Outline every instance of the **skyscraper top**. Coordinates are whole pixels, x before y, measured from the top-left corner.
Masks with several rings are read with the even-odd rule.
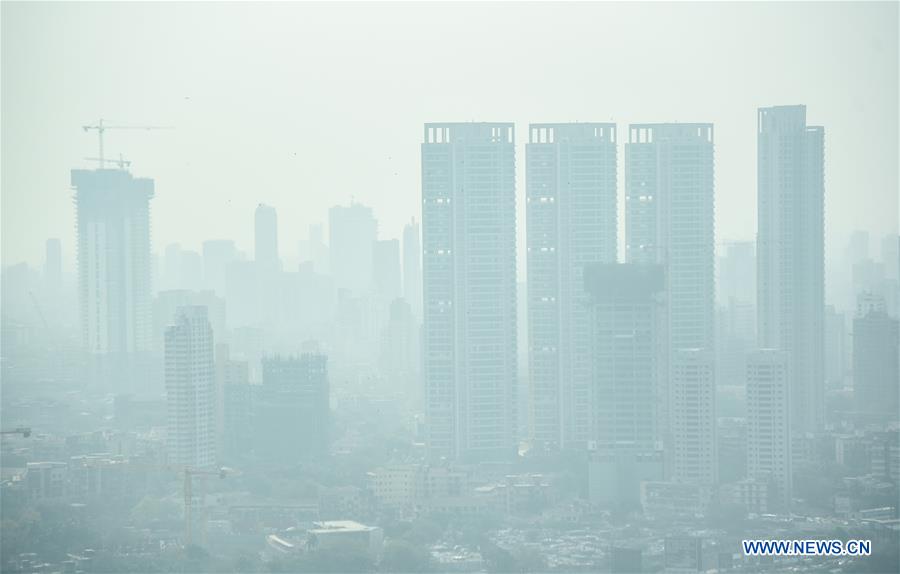
[[[612,143],[616,141],[616,123],[531,123],[529,127],[529,143],[554,143],[570,141],[587,142],[592,141]]]
[[[432,144],[439,143],[454,143],[464,141],[479,143],[507,143],[511,144],[515,142],[515,128],[512,122],[481,122],[477,123],[453,122],[445,123],[426,123],[424,127],[424,143]]]
[[[108,194],[118,196],[124,196],[125,192],[136,193],[149,199],[154,196],[154,180],[149,178],[135,178],[129,171],[106,169],[100,170],[72,169],[71,174],[71,185],[76,188],[80,194],[87,192],[92,194]]]
[[[712,123],[646,123],[642,124],[629,124],[629,143],[652,143],[663,140],[694,140],[713,143],[714,139],[714,129]]]
[[[781,131],[790,130],[813,131],[823,130],[823,126],[806,126],[806,105],[781,105],[780,106],[762,107],[758,109],[758,132],[778,130]]]

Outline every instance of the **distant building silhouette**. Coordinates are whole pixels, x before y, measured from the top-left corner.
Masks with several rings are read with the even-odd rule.
[[[324,243],[323,228],[322,224],[314,224],[309,226],[308,238],[299,242],[299,260],[300,264],[307,262],[311,263],[315,272],[319,274],[329,274],[329,247]]]
[[[824,422],[824,127],[807,125],[805,105],[760,108],[758,112],[758,224],[757,243],[758,273],[757,282],[759,347],[784,350],[788,354],[791,380],[792,429],[796,434],[822,430]]]
[[[395,239],[377,240],[372,242],[373,280],[374,290],[379,299],[388,303],[402,296],[400,252],[400,241]]]
[[[419,323],[422,319],[422,252],[419,223],[413,218],[404,226],[402,242],[403,258],[403,296],[409,303],[414,316]]]
[[[226,271],[229,265],[237,260],[237,250],[233,240],[210,240],[204,241],[202,246],[203,266],[203,279],[204,289],[212,290],[220,297],[224,297],[226,292]]]
[[[216,444],[216,385],[214,365],[214,343],[213,332],[207,316],[207,308],[200,306],[190,306],[179,309],[174,324],[168,327],[165,334],[165,374],[168,420],[167,437],[168,461],[173,464],[200,468],[213,466],[217,461]]]
[[[61,243],[58,238],[52,238],[47,240],[45,246],[44,283],[48,293],[58,298],[61,294],[62,284],[62,262]]]
[[[253,402],[255,449],[257,455],[268,461],[291,462],[320,458],[327,455],[329,442],[330,409],[329,404],[329,387],[326,355],[308,353],[294,357],[265,357],[262,361],[263,385],[257,389]]]
[[[372,289],[373,267],[372,257],[373,253],[373,243],[377,238],[377,223],[371,208],[358,203],[352,203],[348,206],[334,206],[329,211],[329,235],[330,269],[337,289],[348,289],[359,295],[370,293]]]
[[[869,293],[864,293],[859,296],[856,316],[853,322],[853,384],[856,410],[862,414],[867,422],[885,423],[892,420],[897,421],[900,416],[900,360],[897,355],[900,351],[900,321],[888,315],[883,297]]]
[[[515,393],[517,382],[516,307],[516,207],[514,126],[509,123],[426,123],[422,147],[422,198],[424,305],[424,354],[427,439],[430,456],[489,461],[511,459],[516,453]]]
[[[249,365],[247,361],[231,359],[228,345],[220,344],[216,346],[215,364],[217,385],[217,423],[220,451],[226,460],[245,456],[252,450],[254,441],[253,416],[253,388],[249,380]]]
[[[255,211],[255,226],[254,259],[258,265],[263,265],[271,269],[280,269],[281,265],[279,257],[278,240],[278,230],[277,213],[274,207],[259,203]]]
[[[593,263],[615,263],[617,254],[617,145],[615,124],[579,123],[575,124],[531,124],[526,148],[528,297],[530,374],[532,394],[532,434],[536,442],[554,448],[587,444],[592,437],[591,420],[589,319],[584,310],[588,297],[584,287],[583,274],[585,265]]]

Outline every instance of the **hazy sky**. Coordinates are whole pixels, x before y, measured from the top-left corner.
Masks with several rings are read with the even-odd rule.
[[[806,103],[809,122],[826,127],[826,224],[830,254],[837,254],[851,229],[867,229],[875,235],[898,230],[898,3],[710,4],[330,4],[66,4],[2,2],[2,261],[42,263],[45,238],[60,237],[69,260],[74,250],[74,218],[68,170],[92,165],[81,158],[97,155],[97,135],[80,127],[101,117],[123,123],[173,125],[174,131],[107,132],[107,155],[125,154],[135,174],[156,179],[156,196],[152,203],[154,250],[174,241],[198,250],[203,239],[232,237],[245,252],[252,253],[253,208],[261,201],[279,209],[281,255],[291,260],[310,223],[327,222],[327,208],[354,198],[375,208],[382,238],[399,237],[404,223],[419,212],[419,146],[425,121],[513,121],[517,125],[520,227],[524,224],[524,146],[529,122],[616,120],[622,142],[628,122],[715,122],[716,133],[716,221],[718,241],[754,238],[756,223],[756,109],[761,106]],[[620,197],[624,187],[620,147]]]

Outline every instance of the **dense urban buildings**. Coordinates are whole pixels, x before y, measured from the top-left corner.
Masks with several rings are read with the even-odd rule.
[[[424,340],[423,347],[427,445],[432,458],[479,460],[509,460],[516,454],[515,393],[517,382],[516,275],[516,202],[514,125],[507,123],[426,123],[421,148],[424,310]]]
[[[584,312],[588,298],[583,279],[585,265],[596,263],[615,263],[617,252],[617,147],[615,124],[607,123],[578,123],[574,124],[530,124],[526,156],[526,210],[529,332],[528,345],[531,388],[531,433],[535,442],[544,447],[557,448],[587,444],[592,438],[590,343],[588,314]]]
[[[775,106],[758,110],[758,221],[757,250],[758,266],[757,285],[758,334],[760,347],[779,349],[789,354],[791,380],[792,432],[799,433],[820,431],[824,423],[824,127],[806,125],[806,106]]]
[[[168,327],[165,334],[165,381],[167,404],[167,451],[169,463],[194,468],[205,468],[213,465],[217,462],[216,380],[214,362],[214,338],[205,307],[199,306],[182,307],[178,312],[174,324]]]

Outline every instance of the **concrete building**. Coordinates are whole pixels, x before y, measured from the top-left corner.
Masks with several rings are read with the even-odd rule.
[[[724,254],[718,258],[716,288],[716,310],[718,318],[717,324],[716,347],[717,360],[716,381],[718,386],[743,386],[746,373],[746,356],[756,348],[756,268],[755,243],[748,241],[733,241],[726,243]]]
[[[409,303],[418,323],[422,321],[422,250],[420,236],[419,225],[414,216],[409,223],[404,226],[403,235],[403,296]]]
[[[75,191],[79,296],[82,338],[86,350],[98,359],[102,379],[111,384],[122,386],[134,381],[140,355],[149,352],[152,344],[150,209],[150,200],[155,192],[153,179],[134,178],[129,171],[114,169],[92,170],[71,170],[71,183]]]
[[[665,282],[662,266],[647,264],[611,264],[590,264],[584,271],[585,288],[590,298],[590,309],[585,314],[589,319],[589,339],[588,356],[592,357],[590,395],[592,423],[591,446],[600,453],[622,449],[646,453],[658,450],[665,435],[666,403],[663,361],[667,342],[665,327]]]
[[[853,364],[854,398],[856,410],[871,422],[880,422],[897,421],[900,396],[900,360],[897,355],[900,351],[900,321],[886,313],[884,298],[865,293],[860,295],[857,307],[857,315],[853,322]]]
[[[517,383],[516,304],[516,207],[514,126],[509,123],[426,123],[422,148],[424,323],[423,349],[425,374],[427,443],[431,456],[487,461],[508,459],[516,455],[516,387]]]
[[[254,242],[254,259],[256,263],[270,269],[280,269],[281,263],[279,258],[277,213],[274,207],[259,203],[255,211]]]
[[[626,190],[625,194],[626,236],[625,256],[628,263],[655,263],[663,266],[667,299],[666,316],[667,345],[659,364],[665,365],[668,403],[666,445],[668,479],[680,482],[714,483],[717,475],[715,400],[715,332],[714,131],[711,123],[683,124],[631,124],[626,147]]]
[[[377,223],[371,208],[358,203],[353,202],[348,206],[334,206],[329,211],[329,235],[330,269],[337,289],[348,289],[359,295],[369,294],[372,290],[373,266],[373,243],[377,238]]]
[[[594,263],[615,263],[617,255],[617,144],[615,123],[578,123],[574,124],[530,124],[526,156],[526,189],[529,347],[531,390],[531,434],[536,443],[551,448],[579,445],[583,448],[592,438],[591,422],[589,320],[583,309],[588,299],[583,280],[584,266]]]
[[[26,464],[25,482],[30,500],[36,502],[61,501],[68,495],[68,465],[63,462],[30,462]]]
[[[715,288],[714,265],[714,145],[712,124],[631,124],[629,128],[629,139],[626,145],[626,207],[626,261],[632,263],[655,263],[664,265],[668,298],[670,347],[672,351],[687,348],[714,349],[715,320],[714,315]]]
[[[790,374],[787,354],[779,350],[763,349],[750,354],[747,363],[747,469],[749,478],[769,485],[771,502],[784,510],[789,508],[792,496],[792,474],[790,400]]]
[[[757,245],[758,270],[757,281],[759,347],[784,350],[788,354],[791,379],[792,429],[795,434],[822,430],[824,422],[824,127],[807,125],[805,105],[760,108],[758,112],[758,222]]]
[[[392,383],[390,389],[408,400],[409,405],[418,413],[421,408],[422,393],[419,375],[421,371],[420,366],[419,329],[409,303],[404,299],[396,299],[390,304],[388,321],[383,333],[381,341],[380,368]]]
[[[165,374],[167,405],[167,446],[169,463],[197,468],[211,467],[217,460],[216,443],[216,391],[213,332],[204,306],[187,306],[178,311],[175,323],[166,329],[165,340]]]
[[[253,390],[249,378],[249,365],[247,361],[231,359],[229,345],[219,344],[216,348],[215,362],[217,385],[217,425],[220,451],[226,460],[246,454],[253,448]]]
[[[334,520],[314,523],[314,527],[308,530],[307,549],[312,550],[359,552],[366,554],[371,560],[376,561],[380,558],[383,547],[383,532],[380,527],[368,526],[349,520]]]
[[[329,400],[330,396],[326,356],[318,353],[307,353],[299,356],[285,357],[267,357],[262,359],[263,383],[253,400],[255,452],[262,458],[284,462],[313,459],[327,455],[329,444],[329,428],[331,420]]]
[[[718,480],[715,403],[716,395],[713,376],[714,368],[714,359],[711,353],[704,349],[680,349],[674,353],[671,368],[669,437],[666,443],[666,455],[669,460],[667,475],[675,482],[690,483],[702,485],[715,485]]]

